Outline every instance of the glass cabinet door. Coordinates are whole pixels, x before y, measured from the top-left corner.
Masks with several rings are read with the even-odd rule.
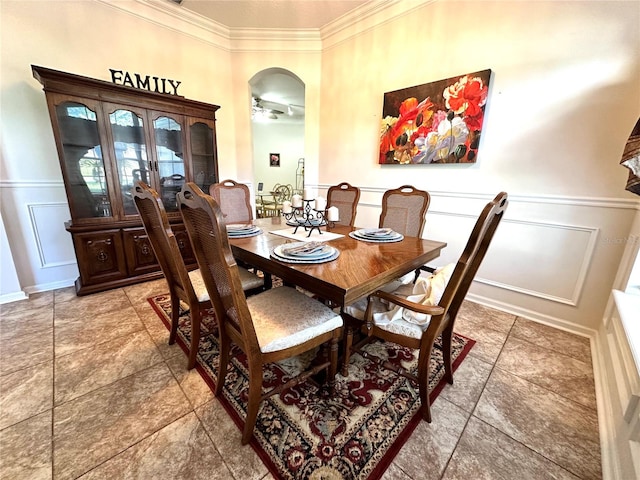
[[[119,109],[109,114],[109,119],[113,142],[119,185],[123,208],[125,215],[138,215],[131,193],[132,188],[137,181],[141,180],[148,185],[152,185],[149,171],[143,120],[141,116],[130,110]]]
[[[86,219],[112,216],[112,211],[109,199],[104,160],[98,130],[96,111],[81,103],[70,101],[66,101],[56,106],[56,112],[59,129],[60,142],[63,148],[66,183],[69,205],[74,219]]]
[[[161,116],[153,121],[156,148],[157,170],[159,178],[158,191],[161,197],[167,212],[174,212],[178,210],[177,206],[176,195],[181,189],[185,181],[185,172],[183,138],[183,133],[181,124],[173,118],[166,116]]]
[[[218,181],[217,174],[215,153],[215,144],[214,131],[213,127],[201,121],[197,121],[190,125],[190,141],[193,177],[195,182],[205,193],[209,193],[209,187]]]

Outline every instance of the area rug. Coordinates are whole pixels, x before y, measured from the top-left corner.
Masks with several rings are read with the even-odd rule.
[[[355,353],[351,359],[348,377],[336,375],[336,392],[329,398],[314,382],[309,381],[271,397],[262,403],[251,444],[275,478],[284,479],[365,480],[378,480],[421,420],[418,410],[420,406],[418,390],[410,381],[376,365]],[[232,347],[231,358],[221,402],[241,431],[246,415],[248,380],[246,358],[240,349]],[[218,359],[217,324],[211,309],[203,320],[202,336],[196,368],[213,391],[217,379]],[[371,353],[414,371],[417,364],[417,351],[382,342],[375,342],[367,347]],[[265,388],[285,380],[305,366],[312,357],[308,356],[272,365],[264,375]],[[441,346],[438,339],[432,355],[430,377],[431,401],[432,403],[445,385]],[[453,343],[454,372],[476,341],[455,334]],[[168,329],[170,324],[170,296],[166,294],[147,299]],[[184,304],[181,309],[178,342],[186,352],[190,341],[190,320]]]

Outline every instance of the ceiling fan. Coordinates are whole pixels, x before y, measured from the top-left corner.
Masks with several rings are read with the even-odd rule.
[[[262,103],[262,99],[258,97],[252,97],[252,118],[256,119],[260,118],[265,119],[272,119],[274,120],[278,118],[277,114],[278,115],[284,114],[284,112],[280,110],[265,107]]]

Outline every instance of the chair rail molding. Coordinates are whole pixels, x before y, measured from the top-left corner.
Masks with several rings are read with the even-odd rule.
[[[64,184],[61,178],[60,180],[0,180],[0,189],[2,188],[7,189],[12,188],[16,189],[23,188],[64,188]]]

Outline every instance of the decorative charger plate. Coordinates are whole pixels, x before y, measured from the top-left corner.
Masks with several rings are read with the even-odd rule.
[[[316,246],[312,245],[315,242],[296,242],[294,243],[288,243],[276,246],[271,252],[271,256],[281,261],[291,263],[322,263],[334,260],[339,257],[340,251],[330,245],[322,244]]]
[[[251,224],[231,224],[227,226],[227,233],[230,238],[241,238],[254,236],[262,233],[262,230],[258,227]]]
[[[349,236],[358,240],[377,243],[381,243],[398,242],[404,239],[403,235],[390,229],[384,228],[377,228],[373,229],[361,229],[349,233]]]

